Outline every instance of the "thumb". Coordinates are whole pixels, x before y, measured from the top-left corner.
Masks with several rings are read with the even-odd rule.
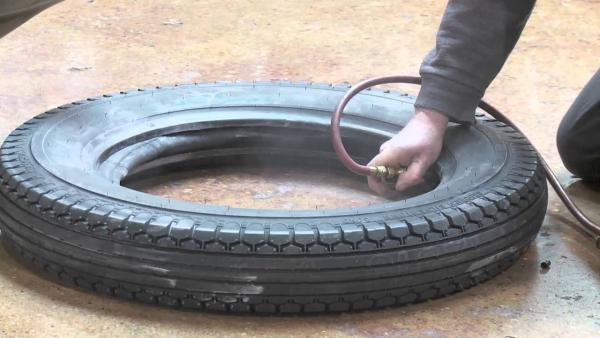
[[[389,147],[391,142],[390,142],[391,140],[392,139],[388,140],[380,145],[379,152],[383,152],[385,150]]]
[[[380,166],[378,165],[393,166],[404,165],[410,161],[411,154],[403,149],[393,147],[389,147],[391,148],[384,149],[371,160],[368,164],[368,166]]]

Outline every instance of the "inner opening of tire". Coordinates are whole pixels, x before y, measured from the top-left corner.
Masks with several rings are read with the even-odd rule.
[[[300,127],[247,126],[243,127],[225,127],[170,133],[127,145],[138,158],[129,160],[132,164],[120,181],[123,186],[136,190],[172,199],[178,199],[202,204],[221,205],[239,208],[305,210],[357,207],[389,202],[391,200],[375,195],[369,191],[364,177],[353,175],[340,165],[331,147],[328,130],[322,128]],[[353,157],[364,163],[377,152],[379,145],[385,140],[380,136],[354,130],[344,130],[344,143]],[[428,173],[422,184],[398,196],[394,200],[410,198],[433,190],[440,182],[439,168],[435,165]],[[149,148],[154,156],[147,156]],[[162,144],[164,149],[156,151]]]

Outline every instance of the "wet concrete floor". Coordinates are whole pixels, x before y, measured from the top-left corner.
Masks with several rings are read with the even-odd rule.
[[[416,74],[422,57],[434,43],[434,37],[444,5],[444,1],[243,1],[75,0],[57,4],[0,41],[0,139],[28,118],[50,108],[88,96],[150,85],[220,80],[281,78],[325,82],[353,82],[371,76],[393,73]],[[600,336],[600,254],[586,237],[569,227],[573,220],[553,194],[543,227],[532,248],[514,267],[487,283],[453,296],[417,305],[362,313],[313,317],[261,318],[185,312],[142,305],[81,292],[54,284],[22,267],[0,248],[0,337],[42,337],[199,336],[414,336],[425,337],[470,336]],[[561,117],[584,84],[600,64],[600,2],[592,0],[541,0],[509,61],[486,95],[488,99],[516,121],[567,183],[572,182],[556,154],[554,136]],[[321,207],[381,202],[357,183],[289,170],[273,181],[256,171],[211,173],[204,172],[146,183],[148,191],[183,199],[219,189],[228,193],[214,195],[209,202],[248,207],[309,207],[316,202]],[[575,182],[570,189],[593,218],[600,220],[600,195]],[[548,259],[553,262],[549,271],[540,271],[539,262]]]

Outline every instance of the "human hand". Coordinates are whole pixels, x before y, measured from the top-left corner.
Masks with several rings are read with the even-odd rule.
[[[444,134],[449,120],[446,116],[436,111],[418,108],[414,116],[398,134],[380,146],[380,153],[369,162],[369,166],[383,165],[393,167],[407,167],[406,171],[400,174],[394,186],[396,191],[402,191],[421,182],[426,170],[437,160],[442,148]],[[368,186],[377,193],[384,196],[391,196],[396,192],[378,178],[373,176],[368,176]]]

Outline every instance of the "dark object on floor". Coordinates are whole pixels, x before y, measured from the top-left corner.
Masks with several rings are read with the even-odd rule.
[[[506,125],[480,113],[474,126],[449,126],[442,155],[430,173],[435,187],[409,199],[358,208],[300,211],[240,209],[223,206],[205,206],[161,198],[124,188],[119,183],[127,178],[146,175],[184,166],[233,165],[242,161],[261,161],[265,166],[274,161],[339,167],[329,140],[330,113],[349,86],[343,85],[279,82],[242,82],[187,85],[137,90],[96,97],[59,107],[24,123],[8,137],[0,149],[0,227],[7,247],[34,265],[69,284],[115,296],[176,307],[263,313],[349,311],[412,303],[453,293],[488,279],[509,267],[524,251],[536,235],[546,211],[547,193],[544,174],[536,153],[523,135]],[[414,99],[403,94],[371,90],[358,95],[348,107],[341,131],[350,154],[361,161],[371,157],[381,142],[397,132],[412,115]]]
[[[549,260],[545,260],[540,263],[540,267],[543,269],[549,269],[551,265],[551,261]]]

